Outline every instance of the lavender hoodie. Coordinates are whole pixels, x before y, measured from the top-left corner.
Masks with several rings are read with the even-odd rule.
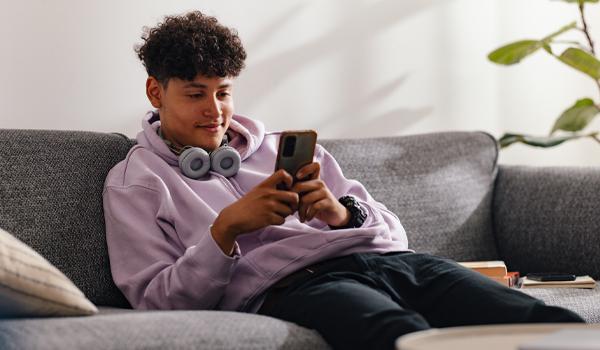
[[[317,219],[301,224],[296,213],[288,217],[283,225],[267,227],[238,237],[233,257],[225,255],[211,236],[211,226],[221,210],[236,201],[273,173],[280,133],[265,133],[262,122],[238,115],[233,116],[228,132],[231,139],[230,144],[241,154],[242,166],[238,173],[230,178],[211,172],[196,180],[188,178],[179,170],[177,156],[172,153],[157,134],[159,124],[158,111],[147,113],[142,122],[143,130],[137,137],[138,144],[130,150],[126,158],[112,169],[106,178],[103,195],[108,247],[113,279],[135,309],[212,309],[257,312],[270,286],[294,271],[313,263],[358,252],[407,251],[407,236],[397,217],[373,199],[358,181],[346,180],[334,158],[318,145],[313,159],[321,164],[321,178],[337,198],[347,195],[353,195],[369,214],[362,228],[331,230],[326,223]]]

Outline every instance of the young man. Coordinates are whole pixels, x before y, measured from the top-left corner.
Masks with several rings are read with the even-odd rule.
[[[518,291],[514,291],[449,260],[408,250],[407,237],[397,217],[372,198],[360,183],[345,179],[335,160],[321,147],[317,145],[313,163],[302,168],[296,176],[309,180],[292,185],[292,176],[282,170],[273,173],[280,133],[265,133],[263,123],[233,113],[233,80],[243,68],[246,54],[236,32],[220,25],[215,19],[193,11],[185,15],[168,17],[155,28],[147,29],[143,38],[145,43],[136,49],[148,72],[146,93],[155,110],[144,116],[137,146],[108,175],[103,193],[108,245],[114,281],[135,309],[213,309],[263,313],[318,330],[335,349],[392,348],[396,338],[405,333],[436,327],[480,324],[542,322],[584,322],[579,316],[567,310],[551,307]],[[218,161],[212,160],[212,170],[205,173],[196,172],[200,167],[184,161],[191,147],[197,147],[193,152],[221,153],[224,136],[229,146],[239,153],[239,171],[220,173]],[[277,190],[281,182],[289,190]]]

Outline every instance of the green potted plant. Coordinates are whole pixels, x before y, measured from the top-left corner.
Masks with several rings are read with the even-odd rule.
[[[524,40],[509,44],[498,49],[489,54],[488,58],[493,62],[504,65],[512,65],[518,63],[524,58],[540,49],[544,50],[564,63],[594,79],[600,90],[600,61],[595,57],[594,44],[590,36],[584,14],[584,6],[586,2],[596,3],[600,0],[559,0],[571,3],[578,3],[581,15],[582,27],[578,27],[575,21],[552,34],[540,40]],[[559,116],[548,136],[535,136],[507,133],[499,139],[500,147],[506,147],[516,142],[521,142],[532,146],[545,147],[552,147],[569,140],[585,137],[590,137],[600,143],[598,132],[586,132],[582,131],[594,118],[600,111],[600,104],[596,104],[591,98],[583,98],[578,101]],[[572,41],[560,41],[555,39],[560,35],[571,30],[580,30],[588,41],[585,45]],[[571,45],[558,56],[552,49],[552,44],[567,44]],[[559,136],[554,133],[559,130],[564,131]]]

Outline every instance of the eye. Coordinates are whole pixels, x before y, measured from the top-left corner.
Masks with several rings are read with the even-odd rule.
[[[193,95],[188,95],[189,97],[195,99],[200,97],[202,95],[200,94],[191,94]]]

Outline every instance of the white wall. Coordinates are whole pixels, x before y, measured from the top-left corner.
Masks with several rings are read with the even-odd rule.
[[[153,26],[165,15],[196,9],[214,15],[224,24],[237,28],[249,55],[246,69],[235,83],[236,112],[262,120],[270,130],[315,128],[321,138],[389,136],[455,130],[483,130],[497,137],[508,131],[542,135],[549,132],[556,117],[578,99],[588,96],[600,102],[598,88],[591,79],[559,62],[544,52],[539,52],[516,66],[503,67],[490,63],[486,57],[489,52],[506,43],[527,38],[539,39],[580,17],[576,6],[558,1],[539,0],[288,0],[121,1],[111,0],[91,2],[68,0],[0,0],[3,16],[0,26],[0,128],[63,129],[120,132],[132,137],[140,130],[140,119],[151,106],[144,95],[146,73],[131,48],[140,40],[142,26]],[[568,142],[551,150],[515,145],[501,151],[500,162],[505,164],[566,165],[600,165],[600,145],[590,140]],[[588,4],[587,17],[594,36],[600,41],[600,5]],[[600,131],[600,116],[588,129]],[[582,35],[574,33],[573,38],[584,40]]]

